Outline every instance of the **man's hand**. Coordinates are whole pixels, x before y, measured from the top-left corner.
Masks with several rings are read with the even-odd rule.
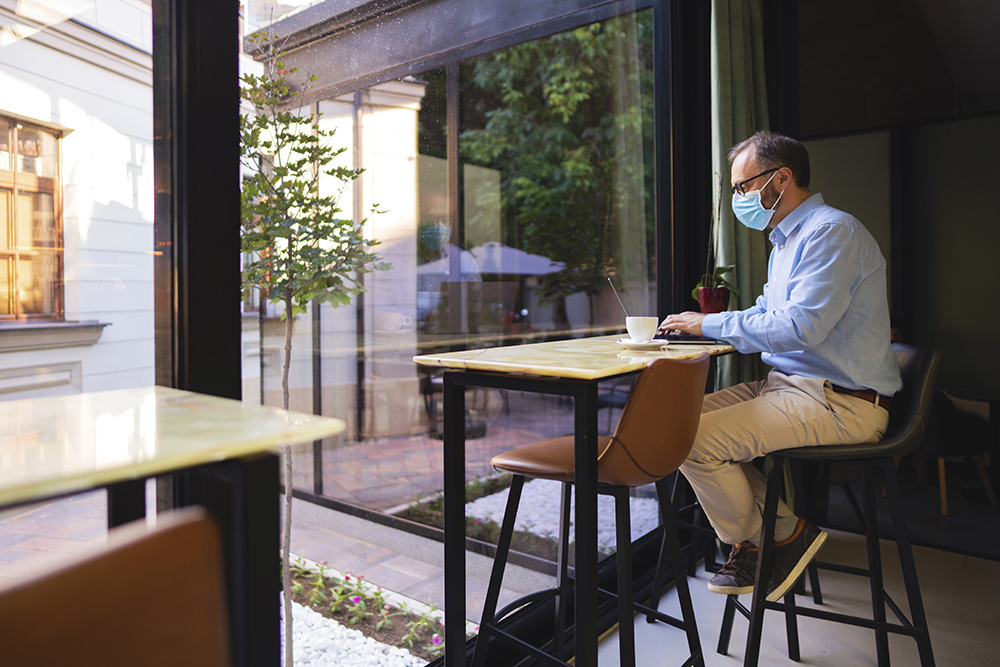
[[[699,336],[702,335],[702,324],[705,314],[688,311],[678,314],[671,315],[665,318],[658,328],[659,333],[666,333],[675,330],[679,330],[683,332]]]

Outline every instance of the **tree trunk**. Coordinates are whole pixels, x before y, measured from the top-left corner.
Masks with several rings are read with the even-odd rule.
[[[283,604],[285,640],[284,649],[284,667],[293,667],[293,649],[291,581],[290,568],[290,551],[292,496],[292,457],[291,448],[287,446],[284,449],[285,466],[284,483],[284,497],[285,503],[282,550]],[[283,408],[289,410],[289,372],[291,359],[293,320],[291,290],[286,288],[284,296],[285,316],[285,351],[282,378]]]

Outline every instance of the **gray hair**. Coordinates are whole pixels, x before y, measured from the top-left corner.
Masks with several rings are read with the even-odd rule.
[[[802,143],[797,140],[778,133],[767,131],[759,131],[750,137],[740,142],[731,148],[728,154],[728,159],[731,166],[737,156],[749,149],[753,151],[752,155],[756,163],[763,169],[786,167],[792,171],[795,184],[801,188],[807,188],[810,182],[810,170],[808,152]]]

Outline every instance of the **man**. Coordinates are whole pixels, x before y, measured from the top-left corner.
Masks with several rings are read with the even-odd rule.
[[[728,562],[709,582],[709,590],[725,594],[743,594],[753,590],[766,484],[752,460],[775,450],[809,445],[875,442],[883,436],[887,423],[890,398],[903,384],[891,351],[885,261],[874,238],[855,218],[825,204],[821,194],[811,194],[808,154],[801,142],[775,133],[759,132],[730,149],[732,207],[737,218],[751,230],[769,229],[773,246],[768,265],[768,281],[753,308],[708,315],[690,312],[668,316],[660,325],[660,331],[677,330],[727,341],[743,353],[762,352],[762,360],[772,367],[766,380],[742,384],[707,395],[693,451],[681,467],[720,539],[733,546]],[[828,535],[797,516],[781,501],[774,538],[774,567],[766,598],[779,600],[795,583]]]

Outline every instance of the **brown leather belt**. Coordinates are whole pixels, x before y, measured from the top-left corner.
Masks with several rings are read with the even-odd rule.
[[[892,398],[881,395],[871,389],[851,389],[832,384],[832,388],[835,392],[849,395],[857,397],[879,405],[888,411],[891,408]]]

